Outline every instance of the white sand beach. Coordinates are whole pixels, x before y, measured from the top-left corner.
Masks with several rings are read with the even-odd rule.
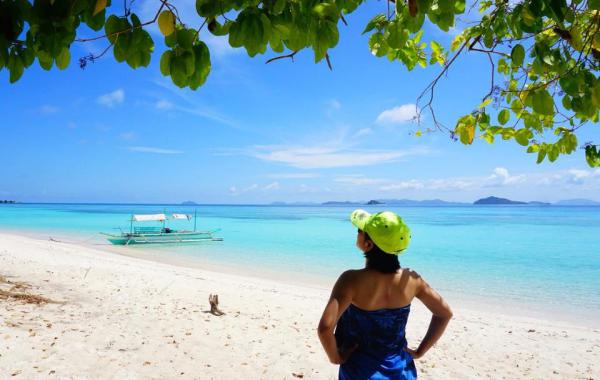
[[[53,378],[124,379],[233,379],[332,379],[337,377],[337,367],[328,362],[317,338],[316,327],[330,290],[320,286],[303,286],[283,282],[171,265],[119,255],[110,251],[4,233],[0,234],[0,377],[19,379]],[[416,365],[422,379],[469,379],[474,378],[511,379],[600,379],[600,326],[579,326],[553,320],[551,314],[545,319],[518,317],[518,310],[507,309],[506,314],[499,314],[453,303],[454,317],[441,341]],[[415,302],[407,331],[410,346],[416,346],[426,330],[429,319],[426,310]],[[208,297],[210,293],[219,295],[220,307],[226,314],[219,317],[209,313]],[[18,294],[38,295],[53,302],[38,304],[14,297]]]

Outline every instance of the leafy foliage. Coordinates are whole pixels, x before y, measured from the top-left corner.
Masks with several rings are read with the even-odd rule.
[[[411,70],[418,66],[439,65],[442,69],[418,99],[422,109],[430,111],[436,128],[449,131],[452,137],[467,145],[480,138],[492,144],[496,138],[515,141],[537,156],[537,162],[556,160],[562,154],[569,154],[581,147],[590,166],[600,166],[600,147],[592,142],[579,144],[576,131],[584,125],[598,126],[600,105],[600,2],[595,0],[476,0],[469,8],[479,7],[480,20],[457,35],[448,48],[437,41],[423,41],[423,27],[428,24],[447,32],[456,25],[457,16],[466,12],[466,0],[389,0],[382,3],[382,12],[373,16],[362,32],[368,35],[368,47],[372,54],[398,63]],[[80,66],[103,55],[111,48],[116,61],[125,62],[133,68],[149,66],[155,43],[144,27],[156,22],[163,36],[166,49],[160,57],[160,71],[178,86],[196,89],[205,83],[211,68],[210,52],[200,35],[204,26],[211,34],[227,37],[231,47],[244,48],[251,57],[271,51],[285,54],[271,59],[291,58],[302,49],[313,49],[315,62],[326,61],[331,69],[329,52],[340,40],[338,25],[346,22],[345,17],[362,4],[363,0],[196,0],[196,11],[203,23],[199,30],[191,29],[182,23],[173,4],[156,0],[157,10],[154,19],[142,22],[125,2],[124,12],[111,8],[111,0],[1,0],[0,5],[0,70],[8,69],[11,84],[17,81],[36,60],[45,71],[55,66],[64,70],[71,62],[72,43],[106,38],[111,45],[103,54],[80,59]],[[434,109],[434,91],[438,82],[458,59],[468,53],[487,55],[492,69],[490,88],[478,108],[460,117],[451,129],[436,119]],[[104,35],[86,39],[76,37],[83,24],[95,31],[104,30]]]

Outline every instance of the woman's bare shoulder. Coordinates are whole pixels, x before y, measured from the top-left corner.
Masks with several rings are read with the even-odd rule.
[[[422,279],[421,275],[417,272],[414,270],[410,268],[402,268],[401,270],[401,274],[404,276],[408,276],[412,279]]]
[[[416,288],[420,288],[423,283],[425,283],[424,279],[422,277],[419,273],[414,270],[410,268],[403,268],[399,274],[400,274],[400,281],[406,285],[411,284]]]

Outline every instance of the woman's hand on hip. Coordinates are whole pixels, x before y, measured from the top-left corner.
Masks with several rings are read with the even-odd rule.
[[[335,364],[344,364],[351,356],[356,350],[358,348],[358,344],[356,343],[350,346],[343,346],[339,351],[339,362]]]
[[[419,359],[424,355],[420,353],[419,354],[418,350],[414,350],[410,348],[407,347],[403,350],[409,353],[414,360]]]

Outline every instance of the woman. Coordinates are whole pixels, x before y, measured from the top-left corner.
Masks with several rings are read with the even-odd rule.
[[[358,229],[356,245],[364,253],[366,264],[364,269],[346,271],[337,280],[319,323],[318,335],[330,361],[335,364],[340,364],[339,379],[415,379],[417,375],[413,359],[420,359],[440,338],[452,316],[452,311],[439,294],[428,285],[416,272],[399,267],[398,255],[406,249],[410,240],[410,231],[399,216],[392,212],[382,212],[372,215],[363,210],[355,210],[351,216],[351,221]],[[408,348],[405,336],[405,329],[411,303],[416,296],[433,314],[428,331],[416,350]]]

